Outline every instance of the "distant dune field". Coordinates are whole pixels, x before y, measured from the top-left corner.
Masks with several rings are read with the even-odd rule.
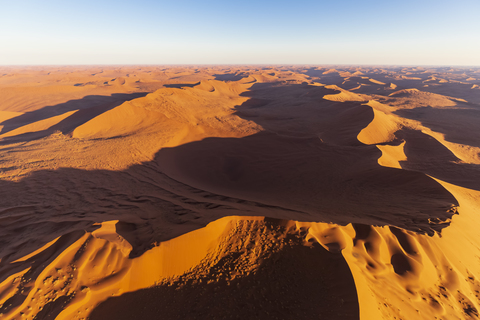
[[[116,319],[478,319],[480,305],[480,68],[424,67],[278,66],[182,66],[0,67],[0,319]]]

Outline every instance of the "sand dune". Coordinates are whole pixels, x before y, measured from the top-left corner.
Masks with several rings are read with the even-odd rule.
[[[57,124],[63,120],[69,117],[77,111],[71,111],[60,115],[51,117],[46,119],[37,121],[29,124],[9,131],[4,134],[0,134],[0,138],[4,138],[9,137],[20,135],[27,133],[31,133],[41,131],[47,130],[53,126]]]
[[[329,85],[331,86],[326,86],[326,88],[331,89],[340,90],[341,92],[337,94],[328,95],[324,96],[324,100],[325,99],[333,101],[342,101],[340,102],[349,101],[364,101],[367,99],[366,98],[362,96],[340,88],[334,85]]]
[[[0,113],[0,121],[4,122],[5,121],[18,116],[22,114],[23,113],[18,112],[2,111]]]
[[[366,127],[358,134],[357,139],[361,142],[367,144],[377,144],[389,142],[393,141],[396,137],[395,138],[395,133],[400,129],[401,125],[397,119],[393,115],[388,115],[372,106],[374,117],[367,127]],[[377,106],[374,103],[373,106]]]
[[[431,104],[432,107],[443,107],[454,106],[456,105],[455,101],[466,102],[464,99],[460,99],[431,93],[427,92],[423,92],[417,89],[404,89],[390,94],[389,96],[400,98],[407,98],[415,100],[416,103],[425,104]]]
[[[478,128],[480,101],[474,92],[478,69],[392,67],[298,66],[208,66],[196,67],[151,66],[95,67],[33,67],[0,69],[0,188],[2,192],[0,215],[0,313],[4,319],[206,319],[239,317],[249,319],[473,319],[479,318],[480,229],[480,137]]]
[[[385,85],[386,84],[382,82],[374,79],[369,79],[369,81],[375,84]]]

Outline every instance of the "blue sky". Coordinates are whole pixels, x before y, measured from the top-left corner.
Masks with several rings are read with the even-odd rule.
[[[0,0],[0,65],[19,64],[387,64],[420,65],[480,65],[480,1],[475,0],[359,1],[286,0],[269,1],[219,1],[215,0],[197,1],[182,0],[172,1],[114,1]]]

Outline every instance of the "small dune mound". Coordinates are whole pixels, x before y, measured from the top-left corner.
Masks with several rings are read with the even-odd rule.
[[[323,72],[322,74],[326,75],[329,74],[337,73],[339,72],[335,69],[330,69],[328,70]]]
[[[350,89],[349,90],[349,91],[358,90],[362,88],[363,87],[369,86],[365,84],[359,84],[359,85]]]
[[[59,123],[63,120],[69,117],[78,111],[76,110],[67,112],[60,115],[51,117],[46,119],[34,122],[17,128],[0,135],[0,139],[9,137],[16,136],[28,133],[35,133],[41,131],[45,131]]]
[[[322,97],[327,100],[334,101],[342,102],[351,101],[364,101],[369,100],[364,96],[360,95],[341,88],[335,85],[329,85],[324,87],[330,89],[338,90],[341,92],[337,94],[324,95],[326,96]]]
[[[247,76],[249,77],[245,77],[239,80],[237,80],[241,83],[243,83],[248,84],[257,82],[256,78],[254,76],[250,75]]]
[[[95,117],[91,120],[75,129],[72,134],[72,137],[77,138],[106,138],[126,136],[146,129],[158,123],[167,121],[168,119],[164,114],[150,110],[146,108],[127,102],[126,102],[121,105],[105,112]]]
[[[389,96],[394,97],[408,97],[419,94],[420,92],[421,91],[415,88],[411,88],[413,89],[403,89],[389,94]]]
[[[196,89],[208,92],[213,92],[215,91],[215,87],[212,85],[211,81],[209,81],[203,80],[205,81],[201,81],[200,84],[196,85],[195,87]]]
[[[389,95],[390,97],[403,98],[408,98],[422,100],[430,100],[434,103],[437,103],[440,107],[443,99],[444,106],[451,106],[456,105],[454,101],[463,102],[467,102],[466,100],[462,99],[435,93],[428,92],[422,91],[414,88],[412,89],[405,89],[394,92]],[[450,103],[446,102],[450,99]]]
[[[407,109],[409,108],[422,107],[426,106],[431,107],[451,107],[455,106],[460,102],[466,102],[465,100],[444,95],[440,94],[422,91],[418,89],[415,88],[411,89],[405,89],[394,92],[388,96],[397,99],[396,101],[389,101],[389,104],[396,106],[400,106]]]
[[[395,136],[395,132],[399,130],[401,126],[395,119],[395,115],[387,114],[372,107],[374,114],[374,118],[370,124],[359,133],[357,137],[359,141],[365,144],[377,144],[389,142],[393,141],[396,137]]]
[[[385,83],[371,78],[368,79],[368,80],[373,83],[375,84],[384,85],[385,85]]]
[[[18,112],[4,111],[0,111],[0,133],[2,132],[4,125],[2,124],[3,122],[8,120],[22,115],[24,113]]]
[[[231,82],[227,82],[215,80],[202,80],[199,85],[187,89],[189,90],[186,91],[199,90],[205,91],[211,93],[215,93],[216,96],[227,97],[237,97],[241,93],[245,91],[250,87],[252,83],[248,82],[247,83],[243,83],[239,81]]]
[[[407,158],[404,151],[405,141],[404,141],[399,145],[377,145],[377,148],[382,152],[382,156],[378,160],[379,165],[386,167],[402,169],[400,162],[407,161]]]
[[[263,72],[259,74],[252,74],[252,76],[255,80],[255,82],[259,82],[262,83],[267,82],[274,81],[278,79],[279,78],[274,75],[271,75],[271,73]]]

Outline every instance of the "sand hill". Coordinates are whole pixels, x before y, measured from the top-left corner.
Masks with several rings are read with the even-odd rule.
[[[0,244],[0,313],[2,319],[312,319],[478,319],[480,304],[480,221],[478,214],[480,207],[480,97],[476,92],[478,69],[291,66],[111,67],[0,67]]]

